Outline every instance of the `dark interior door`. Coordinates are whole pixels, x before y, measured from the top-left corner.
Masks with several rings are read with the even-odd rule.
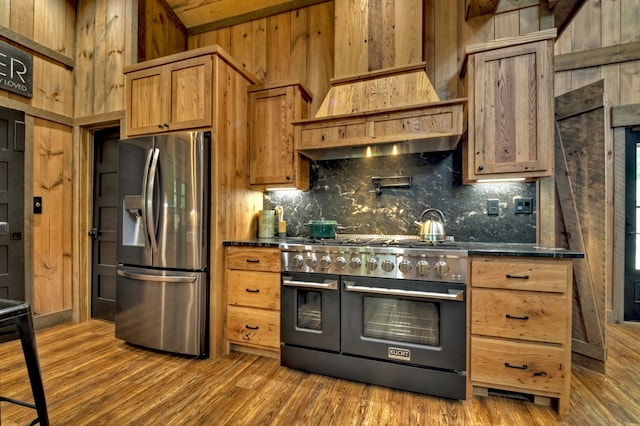
[[[91,317],[113,321],[115,316],[116,282],[116,253],[117,185],[118,154],[117,149],[119,137],[119,128],[112,128],[98,131],[94,135],[94,145],[95,149],[94,162],[93,221],[92,229],[89,234],[93,237],[92,252],[92,280]]]
[[[640,131],[633,131],[629,128],[626,133],[626,198],[625,202],[626,208],[625,216],[626,228],[625,259],[624,317],[624,321],[640,321],[640,222],[639,218],[640,212]]]
[[[25,145],[24,120],[24,113],[0,107],[0,298],[24,301],[25,297],[24,274],[24,150]]]

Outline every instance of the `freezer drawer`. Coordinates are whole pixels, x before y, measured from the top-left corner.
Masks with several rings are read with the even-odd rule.
[[[207,277],[205,272],[183,272],[154,270],[117,265],[115,331],[116,337],[136,345],[176,353],[200,356],[206,356],[205,338],[207,334],[206,318],[207,306]]]

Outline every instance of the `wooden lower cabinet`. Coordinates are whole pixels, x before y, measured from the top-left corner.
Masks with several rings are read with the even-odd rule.
[[[534,402],[549,404],[556,402],[560,414],[566,413],[570,401],[571,352],[572,261],[568,259],[549,259],[494,257],[471,258],[470,325],[471,330],[470,347],[470,379],[475,395],[487,395],[490,389],[532,395]]]
[[[225,337],[227,344],[227,351],[234,350],[253,352],[274,356],[279,356],[280,333],[280,252],[279,248],[253,247],[234,247],[226,248],[226,300]]]
[[[252,308],[239,306],[229,305],[227,308],[227,317],[226,334],[228,339],[232,342],[242,345],[246,345],[272,349],[278,349],[280,337],[279,334],[279,311]]]

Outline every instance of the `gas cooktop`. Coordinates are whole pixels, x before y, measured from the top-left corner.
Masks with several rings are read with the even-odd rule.
[[[280,244],[282,256],[282,271],[350,275],[400,279],[410,279],[432,281],[466,282],[467,268],[467,251],[450,240],[439,242],[421,241],[418,237],[382,235],[348,235],[342,234],[333,239],[288,238],[286,243]]]
[[[329,238],[323,239],[304,237],[287,237],[286,244],[320,245],[332,246],[381,247],[420,248],[462,249],[454,241],[452,237],[448,237],[445,241],[426,241],[420,240],[418,236],[402,235],[357,234],[339,234],[334,238]]]

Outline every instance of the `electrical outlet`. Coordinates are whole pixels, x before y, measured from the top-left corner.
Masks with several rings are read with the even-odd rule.
[[[495,215],[499,215],[499,200],[497,199],[488,199],[487,202],[487,215],[491,216]]]
[[[523,198],[519,197],[514,199],[514,214],[532,214],[533,210],[533,198]]]

